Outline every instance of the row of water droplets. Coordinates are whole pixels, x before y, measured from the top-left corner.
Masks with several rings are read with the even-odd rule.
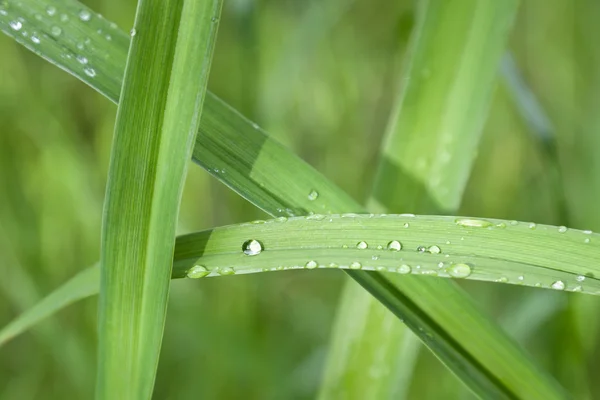
[[[484,228],[491,229],[498,228],[503,229],[507,227],[507,224],[503,222],[495,223],[484,219],[472,218],[459,218],[455,220],[457,225],[470,228]],[[581,274],[575,277],[576,284],[570,288],[564,280],[558,280],[551,283],[549,287],[555,290],[569,290],[575,292],[579,292],[583,291],[582,283],[586,280],[586,276]],[[590,230],[585,230],[581,231],[575,231],[583,235],[582,242],[585,244],[590,244],[591,240],[590,236],[594,233]],[[560,226],[555,228],[558,234],[565,234],[570,230],[565,226]],[[535,230],[539,227],[536,223],[531,222],[529,223],[525,223],[527,228],[530,230]],[[522,274],[517,277],[517,284],[523,284],[525,278]],[[515,220],[509,222],[509,226],[518,226],[523,224]],[[505,277],[500,277],[496,282],[507,283],[510,281]],[[533,284],[534,287],[542,287],[543,285],[539,281]]]
[[[101,15],[93,13],[87,9],[83,8],[75,15],[71,15],[59,11],[56,6],[52,5],[47,6],[43,13],[34,13],[33,18],[41,23],[32,23],[24,16],[13,14],[7,3],[0,3],[0,17],[7,17],[9,26],[12,30],[16,39],[38,55],[42,55],[38,47],[46,42],[50,46],[54,46],[58,43],[65,43],[75,39],[73,35],[75,28],[67,38],[60,39],[65,35],[64,31],[69,25],[72,18],[76,18],[81,22],[86,23],[95,18],[103,19]],[[91,37],[86,37],[74,44],[77,50],[61,46],[61,57],[68,60],[74,59],[81,65],[83,73],[90,78],[94,78],[98,73],[90,63],[84,52],[94,50]],[[96,33],[106,41],[112,41],[111,33],[104,32],[100,27]],[[38,31],[35,27],[29,28],[29,24],[41,26],[46,25],[45,32]],[[109,23],[110,29],[117,30],[116,24]],[[46,47],[47,52],[51,47]]]

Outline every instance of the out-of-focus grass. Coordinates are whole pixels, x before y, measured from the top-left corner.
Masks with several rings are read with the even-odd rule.
[[[391,81],[401,62],[397,55],[412,27],[411,1],[354,0],[326,28],[303,24],[308,14],[324,6],[319,2],[226,0],[209,88],[265,128],[356,198],[367,199],[375,159],[392,101]],[[0,35],[0,187],[4,188],[0,201],[0,274],[11,283],[0,285],[0,325],[4,323],[99,257],[100,220],[109,150],[116,108],[94,91]],[[593,109],[598,67],[597,29],[592,22],[597,5],[591,0],[525,0],[513,34],[512,49],[524,75],[557,127],[559,160],[548,158],[518,115],[503,88],[499,86],[461,212],[473,215],[528,220],[598,230],[596,185],[600,174],[592,156],[598,136]],[[339,282],[341,275],[323,271],[318,278],[303,273],[265,274],[199,282],[174,281],[155,394],[155,398],[314,398],[338,294],[324,288]],[[96,332],[96,300],[88,300],[66,310],[0,350],[0,398],[89,398],[93,392]],[[568,303],[521,343],[578,398],[600,397],[600,385],[592,378],[599,367],[595,339],[598,299],[561,293],[544,294],[563,298]],[[180,220],[180,233],[264,216],[198,168],[190,168]],[[409,398],[432,399],[464,390],[436,359],[423,352],[414,375]],[[510,326],[532,289],[469,283],[465,286],[493,314]],[[135,2],[102,0],[85,2],[124,28],[132,25]],[[558,210],[554,173],[560,165],[563,185],[568,201],[567,221]],[[303,31],[317,33],[303,40]]]

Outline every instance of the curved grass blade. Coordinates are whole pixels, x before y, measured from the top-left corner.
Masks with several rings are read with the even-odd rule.
[[[177,218],[187,167],[198,126],[211,62],[221,5],[220,0],[187,1],[183,0],[140,0],[138,5],[118,111],[112,148],[102,233],[98,368],[96,397],[102,399],[127,398],[151,398],[163,333],[170,282]]]
[[[215,98],[207,96],[204,115],[202,119],[198,138],[204,146],[197,146],[193,157],[220,180],[264,210],[273,215],[295,215],[309,212],[346,212],[363,210],[360,206],[317,172],[267,136],[249,121],[240,116],[237,112]],[[101,87],[93,78],[86,75],[77,63],[59,57],[64,46],[78,47],[73,42],[73,37],[83,39],[96,33],[80,20],[71,19],[63,26],[65,35],[69,27],[69,40],[62,40],[60,34],[56,40],[48,41],[47,45],[56,47],[58,56],[53,60],[93,87]],[[102,64],[113,71],[102,72],[117,77],[121,76],[126,46],[122,46],[115,41],[114,46],[104,43],[103,47],[110,48],[112,61]],[[23,42],[22,34],[15,33],[9,26],[9,21],[19,15],[18,7],[30,2],[43,12],[39,1],[28,0],[18,3],[11,12],[0,14],[0,29]],[[488,347],[494,345],[494,336],[486,337],[474,332],[460,332],[463,336],[456,342],[447,343],[459,353],[472,342],[469,335],[474,336],[478,342],[488,343]],[[505,343],[507,359],[523,359],[511,343]],[[88,47],[84,56],[93,66],[97,55],[93,47]],[[546,386],[541,392],[549,390],[542,377],[531,380],[530,385]],[[367,279],[364,271],[349,271],[354,279]],[[442,306],[443,301],[431,293],[426,301]],[[510,363],[490,365],[489,369],[502,371]],[[36,20],[31,13],[31,18],[23,22],[24,26],[35,26]],[[115,102],[119,96],[116,90],[105,94]],[[71,1],[62,1],[56,5],[69,4],[86,9],[78,3]],[[535,372],[531,364],[524,360],[519,365]],[[392,286],[380,284],[379,291],[391,291]],[[439,324],[435,328],[444,332],[447,327]],[[438,353],[439,357],[445,358],[453,355]],[[104,21],[108,30],[111,24]],[[424,333],[418,332],[425,341]],[[482,347],[473,351],[484,351]],[[439,318],[431,313],[433,319]],[[412,317],[407,314],[404,319]],[[447,329],[455,329],[449,325]],[[207,117],[213,117],[211,122]],[[364,282],[369,285],[373,282]]]

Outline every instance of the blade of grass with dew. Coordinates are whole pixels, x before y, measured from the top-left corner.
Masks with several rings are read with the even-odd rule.
[[[100,399],[129,398],[151,398],[165,323],[177,218],[187,166],[198,127],[216,35],[221,6],[221,0],[183,1],[140,0],[138,4],[115,127],[105,205],[102,238],[99,316],[99,352],[96,397]]]
[[[433,0],[420,2],[416,10],[417,16],[395,111],[391,115],[369,209],[383,212],[456,213],[473,163],[472,154],[477,147],[495,83],[497,64],[504,49],[519,2],[470,1],[446,2]],[[344,301],[332,335],[333,348],[329,356],[320,398],[338,398],[347,392],[360,393],[359,397],[396,398],[408,396],[408,387],[396,384],[396,380],[408,381],[413,368],[419,346],[404,325],[387,321],[391,314],[380,311],[373,298],[369,299],[357,285],[348,282]],[[386,329],[364,329],[364,335],[344,335],[350,326],[363,326],[367,319],[373,328],[378,325]],[[372,346],[371,342],[377,342],[379,346],[392,349],[387,359],[365,349]],[[452,298],[456,290],[450,282],[440,284],[438,290],[444,290],[445,298]],[[366,366],[380,372],[376,378],[361,373]],[[456,303],[469,301],[458,296]],[[378,312],[379,318],[372,318],[371,312]]]
[[[288,218],[281,217],[273,220],[227,226],[178,237],[176,241],[172,279],[185,278],[215,277],[295,269],[312,270],[331,268],[359,269],[377,271],[385,270],[387,276],[401,275],[404,280],[407,274],[478,280],[600,295],[600,234],[546,225],[535,225],[534,230],[530,223],[513,221],[435,216],[419,216],[363,214],[337,215]],[[99,283],[98,266],[86,269],[0,331],[0,346],[42,319],[75,301],[98,293]],[[243,253],[244,245],[249,240],[257,240],[260,246],[255,248],[253,256]],[[365,247],[355,245],[363,241],[372,244]],[[483,340],[480,346],[488,346]]]
[[[198,138],[203,145],[195,148],[194,159],[219,179],[256,205],[273,215],[291,215],[311,212],[328,212],[361,211],[361,207],[317,172],[278,143],[268,138],[261,130],[218,99],[208,96]],[[124,41],[113,41],[109,44],[102,38],[98,38],[93,29],[78,19],[71,19],[61,25],[61,34],[45,42],[44,47],[54,47],[54,62],[92,86],[104,91],[107,96],[115,101],[119,98],[115,88],[104,84],[100,85],[97,81],[107,74],[119,80],[125,46],[118,45]],[[35,10],[16,10],[0,14],[0,29],[23,42],[22,32],[28,32],[37,22]],[[382,277],[374,284],[363,271],[349,271],[353,278],[360,280],[375,294],[387,298],[398,294],[392,284]],[[480,356],[462,357],[471,341],[469,337],[462,336],[443,343],[457,352],[437,353],[442,358],[460,355],[462,362],[466,362],[476,369],[480,367],[472,361]],[[78,51],[77,42],[85,39],[94,35],[94,46],[90,46],[78,56],[84,56],[90,66],[107,67],[106,71],[97,70],[93,78],[84,72],[79,62],[73,60]],[[502,335],[500,329],[495,328],[496,334],[488,337],[476,331],[469,333],[479,341],[489,340],[488,346],[492,346],[497,337]],[[113,37],[118,34],[108,21],[97,18],[92,19],[106,29],[112,29]],[[24,19],[18,32],[11,28],[9,22],[18,17]],[[64,1],[56,6],[67,4],[73,9],[81,10],[83,6],[71,1]],[[42,18],[47,33],[56,25]],[[30,0],[40,13],[45,11],[38,1]],[[520,365],[525,369],[536,370],[524,360]],[[441,340],[454,336],[446,333],[436,336]],[[502,390],[495,377],[488,382]],[[97,45],[109,51],[108,55],[97,50]],[[541,378],[530,381],[544,387]],[[506,365],[499,364],[490,368],[506,369]],[[422,314],[414,308],[412,313],[415,317]],[[490,379],[496,372],[485,375],[484,379]],[[425,334],[416,328],[418,333],[425,340]],[[435,324],[436,329],[443,331],[444,327]],[[41,47],[30,46],[39,53]],[[28,2],[17,3],[19,7]],[[453,367],[457,363],[448,361]],[[485,387],[489,384],[480,382]],[[513,387],[519,382],[512,382]],[[475,352],[482,350],[473,348]],[[434,298],[430,301],[440,301]]]

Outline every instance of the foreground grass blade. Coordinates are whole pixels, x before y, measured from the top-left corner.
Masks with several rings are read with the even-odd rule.
[[[219,0],[186,1],[182,0],[141,0],[138,5],[118,112],[112,149],[102,234],[98,369],[96,396],[101,399],[127,398],[132,399],[151,398],[165,322],[178,211],[187,167],[199,122],[214,44],[221,5]]]
[[[357,212],[363,210],[358,204],[297,157],[269,138],[257,127],[214,97],[208,95],[198,137],[203,146],[196,146],[193,158],[219,179],[256,205],[272,215],[295,215],[311,212]],[[431,292],[428,296],[422,296],[421,301],[426,304],[413,303],[403,319],[413,319],[412,328],[418,324],[426,306],[431,319],[439,322],[432,325],[438,333],[436,337],[459,355],[469,353],[472,357],[460,358],[470,366],[456,367],[454,352],[436,352],[437,356],[443,359],[459,373],[471,367],[479,368],[478,360],[484,360],[486,348],[497,346],[496,341],[501,338],[505,362],[486,364],[487,373],[481,377],[486,378],[502,392],[506,392],[502,376],[509,375],[515,361],[528,373],[529,386],[519,390],[521,380],[509,379],[508,385],[516,392],[536,389],[541,393],[553,392],[551,386],[545,379],[501,332],[501,330],[478,314],[474,317],[495,334],[487,336],[485,332],[476,329],[466,332],[453,325],[443,322],[447,316],[441,311],[448,299],[443,299]],[[51,51],[46,52],[46,46],[54,49],[52,61],[69,71],[92,86],[101,90],[110,98],[117,102],[118,96],[117,88],[103,75],[109,75],[118,81],[123,69],[126,47],[121,40],[108,43],[82,21],[72,18],[61,26],[62,34],[45,42],[43,54],[48,58]],[[32,27],[38,27],[35,14],[45,12],[39,1],[21,1],[9,11],[0,14],[0,29],[24,43],[23,32],[29,33]],[[366,272],[351,270],[349,274],[383,299],[397,294],[394,283],[382,277],[373,285]],[[96,46],[84,47],[85,53],[79,55],[84,56],[89,64],[98,68],[93,78],[89,76],[80,68],[82,64],[71,60],[78,49],[76,43],[80,40],[84,42],[88,36],[94,36],[93,42]],[[435,349],[424,330],[416,329],[416,333],[431,347]],[[42,16],[45,32],[49,32],[58,20],[48,21]],[[61,1],[56,7],[67,4],[71,7],[88,10],[78,3],[70,1]],[[92,17],[98,24],[102,24],[103,32],[112,27],[109,22]],[[22,18],[20,30],[16,31],[9,24],[16,18]],[[29,47],[41,53],[41,47],[32,46],[29,42]],[[555,394],[546,396],[551,398],[560,396]],[[108,68],[100,72],[100,66]],[[112,33],[123,35],[112,29]],[[412,284],[420,285],[416,279]],[[104,50],[98,51],[98,45]]]
[[[518,5],[517,1],[500,2],[464,0],[452,2],[434,0],[418,2],[416,20],[395,109],[391,113],[369,208],[379,212],[456,213],[474,160],[472,155],[477,147],[495,83],[497,65],[504,48]],[[321,394],[322,399],[344,397],[348,391],[365,398],[397,398],[408,395],[408,387],[397,385],[398,380],[406,381],[414,366],[419,345],[404,324],[389,322],[390,314],[379,310],[374,298],[368,297],[360,287],[348,281],[345,297],[332,335],[333,349],[330,353]],[[439,282],[436,295],[468,308],[469,302],[451,282]],[[387,359],[374,353],[362,353],[375,335],[380,347],[389,348],[396,358]],[[371,325],[362,336],[344,334],[353,323],[361,327],[367,321]],[[355,372],[364,370],[365,366],[379,372],[376,377]],[[372,304],[358,308],[356,304]]]

